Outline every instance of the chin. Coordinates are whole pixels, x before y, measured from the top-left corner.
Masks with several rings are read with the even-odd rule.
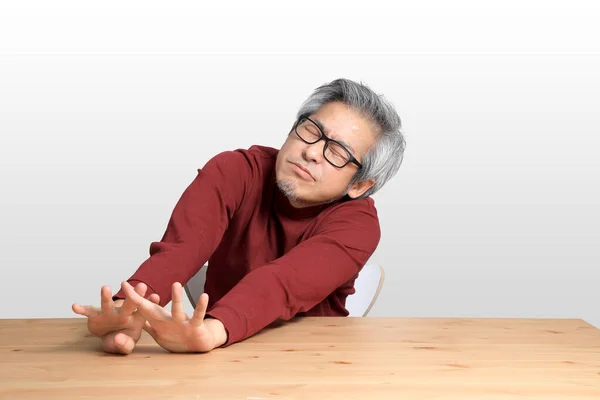
[[[292,179],[286,178],[284,179],[277,179],[276,182],[279,189],[289,200],[297,202],[302,201],[297,195],[296,182]]]

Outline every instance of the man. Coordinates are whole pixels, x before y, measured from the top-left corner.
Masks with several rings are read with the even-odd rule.
[[[279,319],[288,320],[295,316],[348,316],[344,299],[354,292],[354,280],[377,247],[380,237],[378,217],[371,195],[381,188],[399,169],[405,146],[400,119],[392,105],[365,85],[344,79],[339,79],[316,89],[301,107],[294,124],[280,150],[259,146],[221,153],[208,161],[182,195],[175,207],[161,241],[151,243],[149,257],[113,297],[108,285],[101,288],[101,308],[73,304],[73,311],[88,318],[88,331],[102,339],[104,351],[112,353],[130,354],[144,329],[164,348],[172,352],[205,352],[243,340]],[[203,293],[191,318],[184,313],[182,287],[208,260],[210,264]],[[171,312],[163,308],[172,299]]]

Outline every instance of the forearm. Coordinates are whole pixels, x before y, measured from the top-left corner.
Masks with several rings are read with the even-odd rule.
[[[175,282],[179,282],[183,285],[191,279],[208,260],[219,244],[231,217],[241,201],[244,191],[244,182],[236,165],[240,165],[242,154],[234,157],[235,162],[231,162],[231,157],[219,158],[208,163],[204,169],[200,169],[197,176],[182,194],[173,211],[164,234],[160,241],[151,242],[150,255],[127,281],[133,285],[143,281],[148,287],[147,295],[155,293],[160,296],[160,305],[164,306],[171,301],[171,285]],[[114,297],[123,298],[124,294],[121,289]],[[239,177],[240,181],[236,185],[234,177]]]
[[[209,310],[208,314],[221,320],[228,330],[227,345],[244,339],[254,334],[278,319],[287,320],[301,312],[307,312],[357,276],[359,271],[373,253],[379,240],[379,233],[377,221],[367,216],[367,221],[361,224],[357,223],[349,228],[341,227],[333,221],[331,231],[325,231],[302,242],[283,256],[259,268],[252,270]],[[330,312],[345,311],[342,303]]]

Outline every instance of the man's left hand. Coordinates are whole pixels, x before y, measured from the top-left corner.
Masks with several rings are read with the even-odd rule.
[[[225,343],[227,339],[227,333],[222,323],[217,319],[204,319],[208,303],[208,295],[204,292],[200,297],[192,317],[190,319],[185,312],[182,299],[182,287],[179,282],[175,282],[172,287],[172,301],[171,312],[157,304],[155,304],[136,293],[133,287],[127,282],[122,282],[122,287],[128,299],[132,300],[137,306],[138,312],[147,319],[143,329],[149,333],[160,346],[169,351],[178,353],[193,352],[207,352]]]

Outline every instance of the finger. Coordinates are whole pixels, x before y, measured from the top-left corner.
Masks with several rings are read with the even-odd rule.
[[[78,304],[73,304],[72,306],[72,310],[77,314],[88,317],[92,317],[97,315],[101,312],[98,308],[90,306],[82,306]]]
[[[172,299],[171,312],[173,320],[177,322],[184,322],[188,320],[187,314],[185,313],[182,296],[182,287],[179,282],[175,282],[172,287]]]
[[[157,340],[157,334],[155,330],[150,324],[148,321],[145,321],[143,328],[144,330],[152,336],[155,341]]]
[[[158,294],[154,293],[147,298],[147,300],[153,303],[158,305],[160,301],[160,298]],[[137,320],[146,321],[146,317],[140,313],[139,309],[138,311],[135,311],[133,315]]]
[[[122,282],[122,288],[126,295],[137,307],[137,309],[141,315],[150,320],[154,320],[163,321],[170,317],[170,313],[157,304],[155,304],[139,295],[128,282]]]
[[[209,299],[208,294],[202,293],[200,296],[192,318],[191,317],[190,323],[193,325],[198,326],[202,324],[205,317]]]
[[[147,300],[153,303],[158,305],[160,301],[160,297],[158,294],[154,293],[147,298]],[[146,319],[139,311],[135,311],[133,315],[137,318],[141,319],[145,321],[146,321]]]
[[[121,313],[124,315],[131,315],[135,311],[137,307],[137,303],[130,297],[132,296],[127,295],[126,298],[121,307]],[[143,298],[147,290],[147,285],[141,282],[136,285],[136,286],[133,292]],[[130,288],[132,286],[128,283],[127,283]]]
[[[116,346],[115,341],[115,335],[119,333],[117,332],[113,332],[101,337],[103,350],[108,353],[121,354],[122,354],[122,350],[121,350]]]
[[[129,336],[123,333],[118,333],[113,337],[115,347],[123,354],[128,354],[132,352],[135,346],[134,339]]]
[[[155,304],[159,304],[160,300],[160,296],[158,294],[154,293],[148,297],[148,300]]]
[[[103,313],[109,313],[115,310],[114,302],[112,299],[112,293],[110,287],[106,285],[105,285],[101,287],[101,309]]]

